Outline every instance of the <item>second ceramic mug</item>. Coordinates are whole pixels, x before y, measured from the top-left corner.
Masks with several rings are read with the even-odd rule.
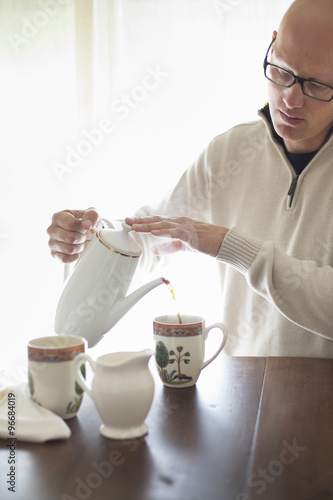
[[[29,341],[28,346],[28,374],[30,394],[32,399],[37,403],[46,408],[52,411],[64,419],[68,419],[74,417],[77,413],[81,404],[83,395],[83,391],[79,385],[75,382],[74,361],[79,354],[85,351],[86,340],[82,337],[61,335],[63,336],[50,336],[37,338]],[[81,364],[80,368],[82,373],[85,374],[85,365]]]
[[[182,315],[182,324],[180,324],[177,315],[166,315],[157,317],[153,321],[154,334],[155,342],[155,360],[160,377],[164,385],[169,387],[178,388],[189,387],[195,385],[202,369],[214,360],[224,347],[228,336],[226,327],[221,323],[216,323],[206,327],[204,318],[192,315]],[[205,361],[205,342],[210,331],[215,328],[221,330],[223,339],[214,355]]]

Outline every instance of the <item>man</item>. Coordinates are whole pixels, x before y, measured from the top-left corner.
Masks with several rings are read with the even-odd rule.
[[[222,319],[228,326],[229,336],[225,352],[232,355],[333,357],[333,224],[331,214],[333,203],[332,175],[333,170],[333,0],[296,0],[284,16],[278,32],[274,32],[264,63],[269,90],[269,103],[259,113],[261,120],[238,126],[215,138],[190,169],[186,171],[173,191],[153,207],[143,207],[134,218],[126,219],[137,233],[149,233],[170,238],[170,243],[162,243],[154,253],[172,252],[186,248],[203,252],[217,259],[223,295],[221,307]],[[75,261],[89,242],[89,228],[100,224],[98,213],[92,209],[85,211],[66,211],[55,214],[49,230],[51,253],[63,262]]]

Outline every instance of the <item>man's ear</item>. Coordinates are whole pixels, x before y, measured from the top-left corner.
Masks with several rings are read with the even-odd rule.
[[[273,41],[277,36],[277,31],[273,31],[272,40]],[[270,51],[272,54],[274,50],[274,46],[272,46],[270,50]]]

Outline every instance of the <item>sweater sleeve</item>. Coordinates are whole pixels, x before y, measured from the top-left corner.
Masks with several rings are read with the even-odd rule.
[[[253,290],[269,301],[289,320],[301,327],[329,339],[333,340],[333,309],[332,305],[333,289],[333,269],[329,266],[319,267],[313,260],[300,260],[289,256],[275,248],[272,241],[264,241],[250,237],[233,227],[228,232],[220,248],[217,259],[232,266],[242,273]]]

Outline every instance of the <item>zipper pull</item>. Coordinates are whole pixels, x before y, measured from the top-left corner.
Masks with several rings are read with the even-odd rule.
[[[291,207],[293,199],[296,189],[299,177],[299,175],[295,176],[297,177],[294,177],[289,188],[288,192],[288,196],[290,196],[291,197],[289,207]]]

